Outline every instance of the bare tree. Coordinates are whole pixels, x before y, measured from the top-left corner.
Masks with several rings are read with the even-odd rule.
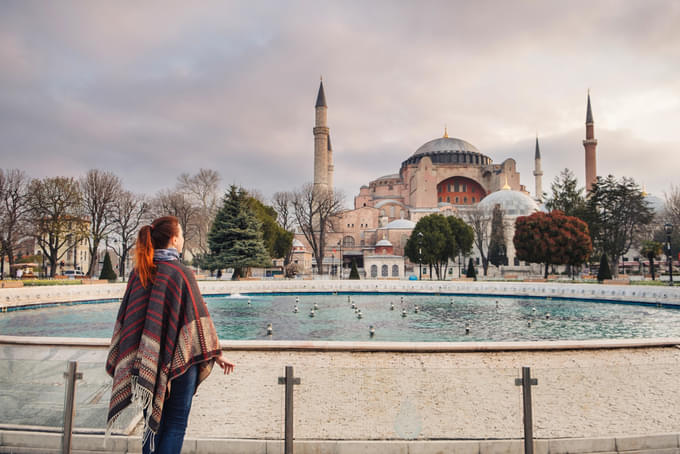
[[[112,173],[92,168],[78,183],[82,194],[82,201],[83,215],[90,220],[89,233],[87,237],[89,254],[91,258],[86,274],[92,276],[100,243],[111,231],[113,206],[122,189],[122,185],[120,179]]]
[[[311,247],[317,264],[318,273],[323,275],[323,261],[325,250],[327,233],[334,231],[333,218],[340,214],[343,201],[342,193],[316,187],[309,183],[294,193],[292,201],[293,210],[297,224],[305,236]]]
[[[676,228],[680,228],[680,186],[671,185],[670,191],[668,193],[664,193],[665,199],[665,212],[668,221],[674,224]]]
[[[28,186],[29,180],[25,172],[17,169],[9,169],[4,171],[0,168],[0,278],[4,277],[4,254],[8,255],[10,269],[14,262],[15,252],[21,240],[27,232],[28,198]]]
[[[207,240],[207,236],[217,211],[219,199],[219,186],[221,178],[217,171],[209,169],[200,169],[198,173],[193,175],[186,173],[181,174],[178,178],[177,190],[185,194],[198,209],[195,217],[192,221],[195,228],[194,235],[195,245],[201,254],[205,254],[209,251]]]
[[[290,192],[277,192],[273,195],[272,202],[273,207],[277,214],[277,220],[284,230],[290,231],[292,229],[295,219],[292,204],[294,194]]]
[[[487,211],[479,208],[475,208],[468,210],[463,214],[463,218],[467,224],[471,227],[474,233],[474,242],[481,256],[484,275],[487,275],[489,261],[488,258],[489,236],[489,226],[491,221],[491,217]]]
[[[114,250],[119,260],[119,275],[125,279],[126,277],[126,262],[130,251],[134,246],[136,242],[136,235],[142,223],[146,222],[149,212],[149,205],[143,197],[134,194],[129,191],[122,191],[117,198],[113,205],[111,213],[112,227],[112,232],[119,241],[119,245]]]
[[[29,214],[33,229],[32,234],[50,264],[50,277],[55,275],[58,262],[67,252],[68,248],[64,248],[74,237],[81,237],[87,234],[87,222],[80,217],[81,197],[77,182],[73,178],[61,177],[38,179],[32,180],[29,186]]]
[[[196,220],[200,210],[198,206],[193,204],[189,197],[181,191],[175,190],[165,190],[158,193],[152,203],[151,212],[153,217],[157,217],[169,215],[177,217],[184,233],[185,241],[183,248],[181,252],[183,255],[187,250],[192,252],[196,246],[196,240],[197,236],[196,231]]]

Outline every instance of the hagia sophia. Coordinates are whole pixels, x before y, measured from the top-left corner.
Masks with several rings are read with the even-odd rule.
[[[341,260],[346,273],[353,259],[364,272],[366,278],[398,279],[418,272],[418,265],[410,262],[404,255],[404,247],[419,218],[435,213],[460,216],[464,221],[469,214],[481,211],[489,215],[497,204],[504,210],[508,268],[518,271],[529,267],[516,258],[512,240],[515,219],[542,209],[542,184],[541,155],[537,137],[535,147],[534,172],[536,193],[532,196],[521,182],[516,160],[509,158],[498,164],[466,140],[450,137],[445,127],[443,136],[427,141],[403,161],[396,173],[379,177],[362,186],[354,199],[354,207],[343,212],[334,223],[335,231],[328,234],[327,249],[324,260],[324,269],[335,275]],[[333,154],[327,117],[328,106],[322,80],[319,87],[315,106],[314,147],[314,186],[333,189]],[[586,183],[588,187],[596,180],[596,141],[589,92],[586,110],[586,137],[583,143],[585,150]],[[297,234],[294,240],[293,260],[301,266],[303,274],[316,267],[310,248],[302,234]],[[471,255],[477,264],[481,263],[479,252],[475,246]]]

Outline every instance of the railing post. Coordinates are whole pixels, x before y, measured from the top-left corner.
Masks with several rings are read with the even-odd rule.
[[[278,377],[278,384],[285,384],[285,429],[284,454],[294,454],[294,449],[293,440],[294,436],[293,423],[294,423],[293,414],[293,385],[299,385],[301,382],[300,378],[295,378],[294,375],[292,366],[286,366],[285,371],[285,377]]]
[[[523,414],[524,436],[524,454],[533,454],[533,428],[532,407],[531,386],[539,384],[536,378],[531,379],[530,367],[522,367],[522,378],[515,379],[515,384],[518,386],[522,386],[523,398]]]
[[[63,430],[62,445],[62,454],[71,454],[71,446],[74,416],[75,412],[75,403],[76,379],[82,379],[82,373],[77,372],[77,361],[69,361],[67,370],[64,374],[66,381],[66,389],[64,405]]]

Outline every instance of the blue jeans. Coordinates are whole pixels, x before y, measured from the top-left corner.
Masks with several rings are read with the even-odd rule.
[[[170,396],[165,400],[158,432],[154,438],[155,449],[154,454],[178,454],[181,452],[192,401],[196,388],[198,376],[198,365],[193,365],[182,375],[172,380]],[[150,454],[150,437],[143,447],[143,454]]]

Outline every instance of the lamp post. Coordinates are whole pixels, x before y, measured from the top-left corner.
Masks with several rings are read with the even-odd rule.
[[[422,280],[422,244],[423,234],[422,232],[418,232],[418,236],[419,254],[418,258],[419,262],[419,281]]]
[[[669,286],[673,286],[672,262],[671,238],[671,235],[673,231],[673,225],[669,223],[664,224],[664,229],[667,238],[666,247],[667,258],[669,271]]]
[[[344,240],[340,239],[337,244],[340,252],[340,262],[339,275],[339,279],[343,279],[343,270],[344,258],[342,252],[342,243],[343,241]]]

